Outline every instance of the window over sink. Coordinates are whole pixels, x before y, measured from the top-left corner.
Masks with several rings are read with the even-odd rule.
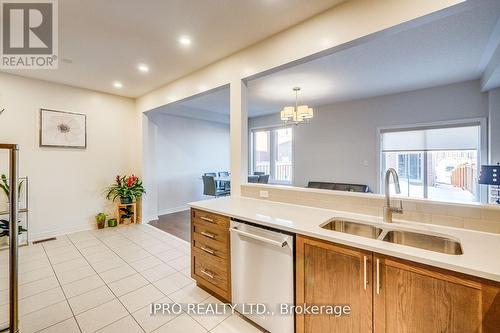
[[[472,202],[479,201],[478,168],[480,164],[481,125],[478,121],[470,123],[450,125],[395,129],[385,129],[380,131],[381,139],[381,167],[380,184],[383,189],[384,173],[388,168],[394,168],[399,174],[402,195],[419,198],[428,198],[440,201],[465,202]],[[393,186],[390,191],[394,191]]]

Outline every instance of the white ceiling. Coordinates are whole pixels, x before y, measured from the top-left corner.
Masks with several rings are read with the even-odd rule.
[[[149,112],[150,115],[153,115],[153,121],[155,116],[162,115],[171,115],[210,121],[229,124],[230,102],[230,91],[228,86],[200,94],[184,100],[163,106]]]
[[[488,47],[488,43],[500,16],[500,2],[485,4],[467,11],[452,15],[424,25],[389,36],[381,37],[361,45],[262,77],[248,82],[248,115],[252,117],[279,112],[284,105],[294,104],[293,86],[301,86],[299,97],[300,102],[314,106],[324,105],[333,103],[401,92],[480,78],[486,64],[481,60]],[[229,117],[229,93],[218,92],[194,97],[185,104],[193,109],[187,112],[178,109],[172,114],[201,117],[210,117],[208,112],[225,112]]]
[[[60,62],[57,70],[7,71],[14,74],[131,97],[138,97],[154,89],[216,61],[280,31],[286,29],[345,0],[220,0],[151,0],[147,1],[129,0],[59,0],[59,59],[70,59],[72,63]],[[191,36],[192,42],[191,47],[181,47],[177,41],[181,35]],[[136,68],[139,63],[145,63],[151,68],[148,74],[139,73]],[[122,81],[124,87],[118,90],[111,85],[114,80]]]
[[[228,86],[201,94],[180,102],[179,104],[189,107],[198,109],[206,111],[210,111],[216,113],[229,115],[230,109],[230,91]]]
[[[390,36],[382,37],[361,45],[253,80],[248,83],[249,117],[279,112],[283,106],[294,103],[293,86],[300,86],[299,102],[315,106],[407,91],[479,78],[484,70],[481,60],[500,15],[500,1],[487,3],[475,8]]]

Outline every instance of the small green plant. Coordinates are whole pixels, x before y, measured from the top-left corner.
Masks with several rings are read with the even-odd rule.
[[[118,198],[120,198],[122,203],[129,203],[142,196],[145,192],[142,182],[139,178],[134,175],[128,176],[121,176],[117,175],[115,179],[115,183],[106,189],[106,199],[114,201]]]
[[[117,220],[116,218],[112,218],[107,221],[108,227],[116,227],[117,225]]]
[[[10,186],[6,175],[4,174],[3,173],[0,177],[0,187],[8,198],[10,198]],[[24,180],[21,180],[18,185],[18,199],[20,198],[22,187]]]
[[[0,222],[0,237],[7,236],[11,235],[10,234],[10,221],[3,219],[1,219]],[[23,232],[27,232],[27,229],[24,228],[20,225],[18,225],[18,234],[22,234]]]
[[[98,229],[100,229],[104,228],[107,217],[107,215],[106,214],[101,212],[102,213],[97,214],[95,218],[97,223]]]

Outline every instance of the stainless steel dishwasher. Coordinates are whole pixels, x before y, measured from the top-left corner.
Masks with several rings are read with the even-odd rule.
[[[294,333],[294,315],[280,315],[280,304],[294,304],[294,235],[273,229],[261,227],[247,222],[232,219],[230,225],[232,301],[238,311],[246,317],[272,333]],[[262,314],[263,306],[257,307],[251,305],[260,304],[265,305],[267,312]],[[250,313],[252,308],[254,313]]]

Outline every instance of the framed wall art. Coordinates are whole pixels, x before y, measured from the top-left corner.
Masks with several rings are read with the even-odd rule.
[[[53,147],[72,148],[85,149],[87,145],[86,130],[86,115],[82,114],[44,109],[40,109],[40,147]]]

